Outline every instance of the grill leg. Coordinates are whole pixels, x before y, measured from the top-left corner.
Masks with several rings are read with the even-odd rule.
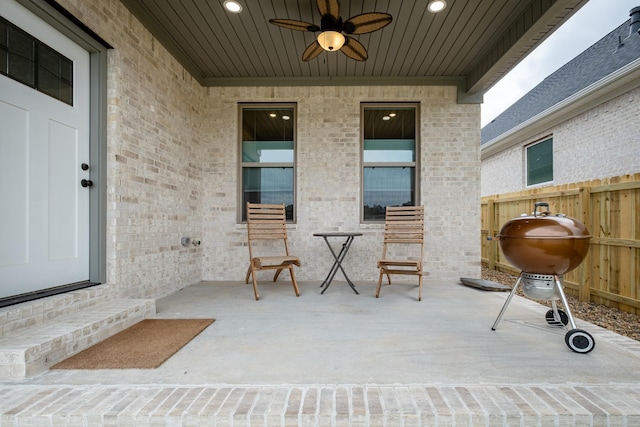
[[[558,275],[554,275],[555,286],[558,288],[562,302],[565,308],[568,319],[571,325],[571,329],[577,329],[576,325],[573,318],[571,311],[564,292],[563,287]]]
[[[495,331],[497,326],[504,314],[512,298],[516,292],[521,282],[522,278],[522,273],[521,273],[516,282],[512,290],[506,300],[502,308],[491,329]]]

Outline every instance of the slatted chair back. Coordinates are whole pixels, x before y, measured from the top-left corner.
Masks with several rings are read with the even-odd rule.
[[[401,207],[387,207],[385,217],[385,229],[382,255],[377,264],[380,271],[376,297],[379,297],[383,275],[387,275],[389,285],[391,283],[391,274],[410,275],[418,276],[419,296],[417,300],[421,300],[422,292],[422,262],[424,251],[424,206],[403,206]],[[407,256],[399,257],[396,251],[400,247]],[[391,246],[394,246],[394,253],[391,255]]]
[[[255,298],[259,301],[256,272],[260,270],[276,270],[273,280],[275,282],[283,269],[289,270],[295,294],[299,297],[299,291],[292,266],[300,266],[299,258],[290,254],[289,249],[286,222],[286,213],[284,204],[257,204],[247,202],[247,217],[248,243],[250,263],[245,280],[247,284],[252,275]],[[282,241],[283,246],[271,247],[269,255],[258,254],[259,250],[256,246],[256,241],[275,240]]]

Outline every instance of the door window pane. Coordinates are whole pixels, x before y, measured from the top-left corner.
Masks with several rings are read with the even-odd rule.
[[[68,59],[58,54],[57,52],[45,45],[40,44],[38,47],[38,89],[44,93],[71,105],[73,92],[71,79],[72,77],[73,63]]]
[[[0,17],[0,73],[69,105],[73,105],[73,62],[69,59],[3,18]]]
[[[32,87],[35,87],[35,40],[26,33],[11,25],[7,25],[7,76],[15,80]]]

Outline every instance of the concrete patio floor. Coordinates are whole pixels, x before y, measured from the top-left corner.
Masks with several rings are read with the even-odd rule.
[[[156,370],[50,371],[33,378],[0,383],[0,425],[466,425],[594,425],[640,426],[640,343],[577,319],[577,326],[593,334],[597,345],[590,354],[575,354],[564,343],[565,328],[549,327],[544,318],[547,307],[515,296],[496,331],[490,330],[508,294],[504,292],[486,292],[451,282],[425,281],[422,302],[417,301],[417,286],[406,282],[383,287],[379,300],[374,297],[375,283],[355,283],[361,295],[355,295],[345,282],[335,281],[322,296],[317,282],[300,282],[301,296],[296,298],[286,276],[274,285],[265,276],[260,284],[261,301],[255,301],[250,284],[202,282],[157,301],[157,318],[216,318],[214,323]]]

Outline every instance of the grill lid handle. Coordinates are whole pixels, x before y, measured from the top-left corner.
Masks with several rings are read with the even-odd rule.
[[[537,217],[538,215],[538,208],[544,206],[547,208],[546,211],[541,211],[540,214],[546,216],[550,214],[549,208],[549,204],[546,202],[536,202],[534,206],[534,217]]]

